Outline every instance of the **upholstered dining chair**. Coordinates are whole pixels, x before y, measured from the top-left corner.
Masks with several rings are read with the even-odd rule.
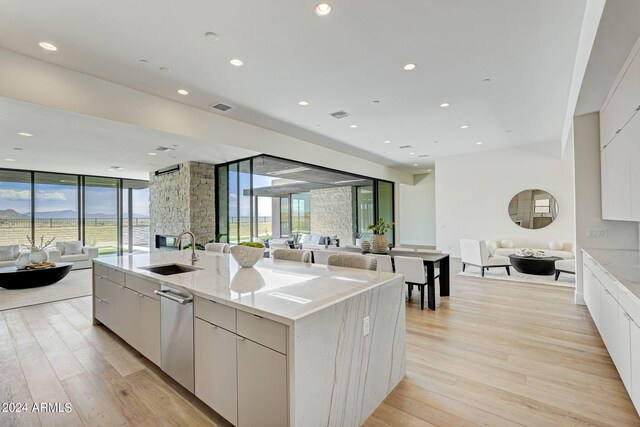
[[[343,267],[360,269],[376,271],[377,267],[377,261],[375,258],[357,254],[336,254],[328,256],[328,265],[331,266]]]
[[[366,256],[372,257],[377,260],[377,271],[382,272],[389,272],[393,273],[394,272],[392,263],[390,255],[378,254],[366,254]]]
[[[230,248],[229,244],[225,243],[208,243],[206,244],[205,245],[205,251],[215,252],[228,254],[230,252]]]
[[[396,274],[403,274],[405,282],[408,286],[408,298],[410,299],[412,295],[412,291],[414,286],[418,287],[420,294],[420,304],[421,310],[424,310],[424,288],[427,287],[428,297],[428,307],[432,310],[436,310],[436,304],[435,283],[429,284],[426,276],[422,259],[417,257],[411,257],[397,256],[394,257],[395,269]]]
[[[511,263],[509,258],[505,256],[495,255],[490,255],[486,242],[483,240],[460,239],[460,244],[461,249],[462,271],[464,272],[467,265],[475,266],[480,268],[482,277],[485,275],[485,271],[491,268],[505,268],[509,276]]]
[[[328,257],[331,255],[338,254],[338,252],[334,251],[318,250],[314,250],[312,251],[313,255],[313,262],[316,264],[328,265]]]
[[[311,263],[311,251],[294,249],[276,249],[271,252],[273,259],[282,260],[293,261],[307,263]]]

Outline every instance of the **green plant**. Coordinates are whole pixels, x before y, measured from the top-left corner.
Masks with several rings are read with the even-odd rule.
[[[196,249],[199,250],[205,250],[205,246],[203,244],[197,243],[196,244]],[[191,248],[192,247],[192,243],[188,243],[188,244],[184,246],[181,248],[182,250]]]
[[[366,229],[371,230],[375,233],[373,234],[378,234],[383,235],[392,228],[394,224],[392,223],[387,222],[384,218],[380,218],[377,222],[377,223],[369,225]]]
[[[238,246],[246,246],[256,248],[265,248],[265,245],[261,243],[257,242],[241,242],[243,243],[239,243]]]

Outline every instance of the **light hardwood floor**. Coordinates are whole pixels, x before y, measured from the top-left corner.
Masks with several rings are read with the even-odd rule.
[[[603,425],[614,426],[640,425],[639,419],[585,307],[574,305],[572,289],[455,276],[460,265],[452,266],[452,297],[443,299],[436,312],[420,311],[416,293],[407,308],[408,349],[407,354],[407,377],[366,422],[366,426],[411,426],[520,425],[543,426]],[[85,297],[0,312],[0,402],[72,402],[73,412],[66,414],[38,413],[0,414],[0,426],[43,425],[106,425],[139,425],[143,426],[176,425],[229,425],[104,327],[91,325],[91,298]]]

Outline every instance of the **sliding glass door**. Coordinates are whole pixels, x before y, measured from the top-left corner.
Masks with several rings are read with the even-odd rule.
[[[134,180],[123,180],[122,187],[122,192],[121,253],[137,253],[148,252],[150,249],[150,229],[149,194],[148,183]]]
[[[0,245],[4,245],[27,244],[27,236],[32,236],[32,223],[31,219],[32,205],[32,175],[30,172],[3,170],[0,170]]]
[[[73,241],[80,240],[79,231],[80,218],[79,199],[79,177],[74,175],[66,175],[36,172],[34,181],[35,195],[35,236],[37,240],[44,236],[45,241],[55,237],[56,242]]]

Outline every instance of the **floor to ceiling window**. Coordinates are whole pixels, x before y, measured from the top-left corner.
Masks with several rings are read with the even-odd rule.
[[[34,177],[35,223],[35,236],[37,240],[44,236],[45,241],[55,237],[56,242],[75,241],[80,239],[79,232],[80,217],[79,200],[79,177],[75,175],[69,175],[35,172]]]
[[[84,201],[84,239],[87,245],[98,247],[100,255],[110,255],[118,253],[118,214],[119,210],[118,197],[118,179],[86,176],[84,180],[84,190],[85,194]]]
[[[30,172],[4,170],[0,170],[0,245],[13,245],[18,244],[23,245],[27,245],[27,236],[32,236],[32,223],[31,219],[32,205],[32,188],[31,184],[32,176]]]
[[[260,156],[216,166],[216,234],[218,239],[233,244],[257,239],[282,238],[295,239],[303,234],[336,235],[342,245],[355,242],[356,234],[366,232],[367,227],[381,217],[393,223],[393,183],[266,155]],[[389,232],[389,241],[393,241],[393,232]]]
[[[121,253],[133,253],[148,252],[150,245],[150,229],[149,194],[148,183],[143,181],[129,180],[122,180],[122,219],[121,228],[122,232],[121,239]]]

